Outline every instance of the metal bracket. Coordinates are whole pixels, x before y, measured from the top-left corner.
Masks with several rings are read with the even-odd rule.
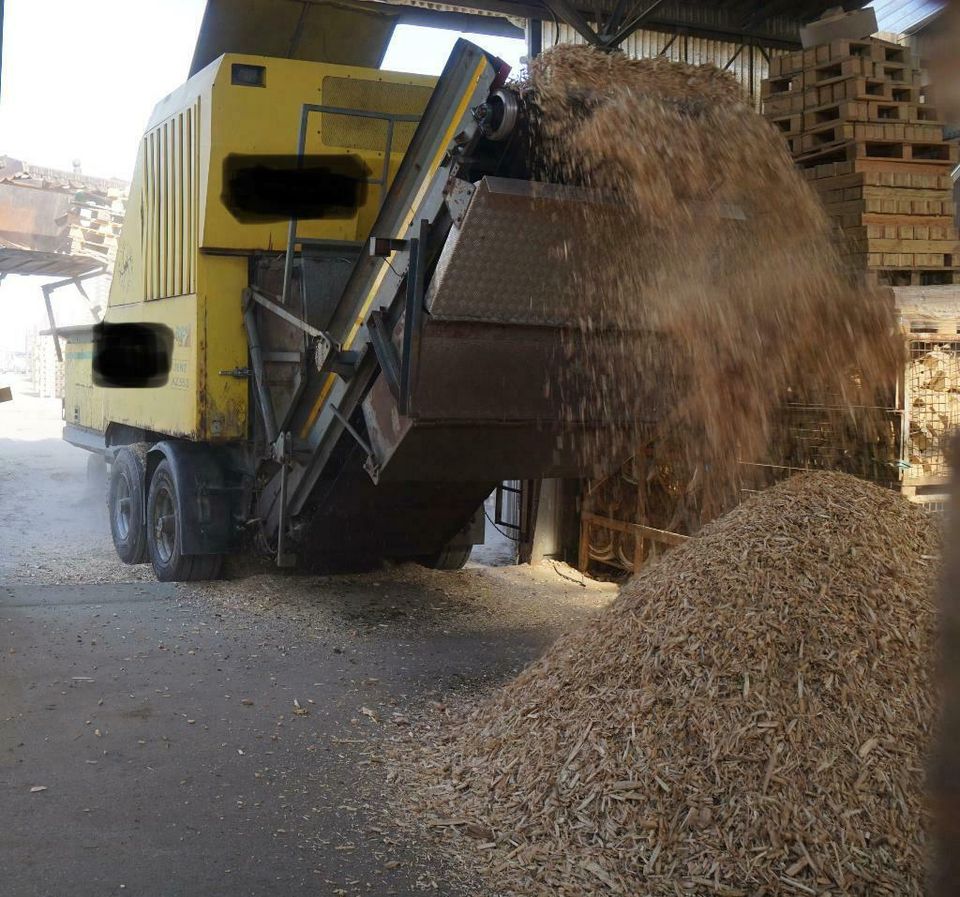
[[[353,350],[342,350],[339,345],[328,340],[317,338],[315,353],[315,362],[318,372],[335,374],[344,380],[349,380],[355,375],[360,358],[360,352]]]
[[[336,405],[331,405],[331,410],[334,415],[341,423],[346,431],[350,434],[367,456],[364,466],[365,469],[375,481],[379,473],[380,465],[371,446],[349,421]]]
[[[219,376],[228,376],[237,379],[248,379],[252,376],[252,372],[250,368],[237,367],[232,369],[223,369],[219,370]]]
[[[372,257],[386,257],[395,252],[405,251],[408,247],[408,241],[403,239],[396,239],[371,236],[369,242],[369,255]]]
[[[425,287],[426,263],[426,253],[429,231],[429,222],[425,219],[420,219],[418,231],[418,237],[410,240],[410,255],[407,276],[407,286],[402,353],[399,380],[399,394],[398,407],[401,414],[409,415],[412,409],[411,392],[415,377],[420,345]]]
[[[391,337],[391,329],[383,309],[375,309],[370,314],[367,324],[369,336],[376,356],[391,392],[395,399],[399,399],[400,375],[401,360]]]
[[[460,226],[466,213],[476,189],[472,183],[458,178],[452,178],[445,191],[445,200],[451,219],[456,226]]]
[[[280,478],[279,515],[278,526],[276,564],[280,567],[290,567],[295,566],[297,559],[296,554],[286,551],[286,542],[288,522],[287,497],[289,468],[292,457],[292,436],[290,432],[284,432],[279,435],[272,448],[273,457],[281,465]]]
[[[331,372],[346,380],[352,378],[359,360],[358,352],[342,351],[340,344],[333,340],[328,333],[310,325],[279,304],[270,299],[253,287],[249,287],[244,291],[248,302],[254,302],[273,314],[312,337],[315,342],[315,364],[319,373]]]
[[[280,304],[273,301],[254,287],[249,287],[244,291],[246,302],[253,301],[283,320],[314,338],[321,338],[329,342],[329,338],[324,332],[310,325],[289,311]]]
[[[50,325],[50,332],[53,338],[58,361],[64,361],[60,344],[59,334],[52,306],[51,297],[52,292],[64,286],[73,285],[89,303],[89,298],[82,286],[82,281],[94,277],[99,277],[105,273],[107,267],[103,266],[98,269],[81,275],[52,283],[43,285],[41,289]],[[99,306],[93,312],[95,320],[98,316]]]

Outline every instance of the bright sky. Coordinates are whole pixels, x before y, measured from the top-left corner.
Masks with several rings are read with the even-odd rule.
[[[401,25],[395,29],[393,38],[384,57],[382,68],[414,73],[432,75],[439,74],[457,38],[463,37],[501,58],[516,72],[520,67],[520,59],[526,52],[525,40],[506,38],[405,25]]]
[[[201,0],[41,0],[5,0],[2,89],[0,96],[0,152],[38,164],[70,170],[73,158],[81,160],[83,171],[92,175],[130,179],[142,130],[156,101],[178,86],[187,76],[204,5]]]
[[[155,103],[186,79],[206,0],[5,0],[2,88],[0,95],[0,152],[38,164],[70,170],[74,159],[80,159],[85,174],[130,179],[140,137]],[[427,74],[439,74],[458,33],[400,25],[387,52],[383,68]],[[522,40],[463,34],[517,68],[525,47]],[[105,83],[97,83],[102,71]]]
[[[2,87],[0,94],[0,153],[40,165],[68,170],[77,158],[86,174],[130,180],[139,141],[154,104],[186,79],[206,0],[5,0]],[[426,74],[439,74],[458,33],[400,25],[387,52],[383,68]],[[39,278],[9,277],[0,287],[3,315],[0,345],[22,349],[24,329],[34,325],[46,326]],[[463,34],[517,69],[525,48],[522,40]],[[73,290],[65,288],[54,302],[69,318],[74,307],[84,320],[83,306],[65,297]]]

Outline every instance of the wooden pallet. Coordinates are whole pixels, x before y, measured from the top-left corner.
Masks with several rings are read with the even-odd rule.
[[[917,216],[925,219],[949,217],[955,213],[955,203],[950,199],[937,198],[923,199],[917,198],[911,199],[863,197],[859,199],[825,204],[825,209],[830,216],[868,215],[909,216]]]
[[[827,212],[834,226],[843,230],[875,224],[887,226],[893,224],[911,222],[917,226],[930,225],[942,225],[945,216],[903,215],[884,213],[866,213],[856,208],[843,208],[838,204],[833,204]]]
[[[960,285],[960,269],[897,269],[877,268],[864,271],[864,279],[866,283],[876,286],[912,287],[921,287],[939,285]]]
[[[945,144],[942,125],[938,123],[874,122],[856,121],[850,122],[834,120],[805,128],[793,142],[798,148],[794,151],[801,154],[849,142],[885,144],[907,144],[923,147],[930,158],[949,160],[951,144]],[[877,148],[876,153],[886,155],[886,151]]]
[[[882,259],[869,267],[913,267],[952,268],[960,264],[960,243],[955,239],[911,239],[895,237],[891,239],[866,235],[860,232],[869,230],[869,226],[861,228],[847,228],[842,231],[851,253],[859,255],[864,254],[870,257],[882,256]],[[886,259],[892,255],[900,256],[898,260]],[[901,260],[908,257],[913,261],[907,262]]]
[[[806,168],[803,173],[807,179],[815,182],[812,186],[818,186],[818,182],[829,180],[840,186],[881,186],[914,189],[927,189],[951,192],[953,188],[953,181],[949,174],[940,172],[931,174],[915,173],[900,167],[879,170],[873,169],[867,170],[857,166],[856,162],[832,162]]]
[[[863,185],[844,186],[845,178],[824,178],[812,183],[823,203],[827,205],[870,199],[891,203],[885,214],[920,215],[926,217],[934,215],[949,215],[943,209],[943,202],[953,202],[943,190],[931,190]],[[904,207],[902,211],[898,210],[897,203],[918,202],[940,203],[940,211],[920,211],[916,206]],[[926,221],[920,223],[933,224],[941,223],[936,221]],[[884,210],[878,210],[881,215]]]
[[[770,76],[775,77],[798,72],[815,65],[827,63],[832,60],[850,57],[861,57],[882,63],[902,63],[916,69],[917,63],[909,48],[893,43],[876,39],[838,39],[829,43],[805,50],[786,53],[770,59]]]
[[[916,249],[912,251],[922,251],[960,252],[960,239],[952,223],[946,223],[934,226],[909,224],[867,223],[843,230],[849,240],[872,241],[901,241],[930,243],[933,249]]]
[[[953,253],[914,253],[894,251],[888,252],[872,252],[844,254],[847,261],[864,270],[874,269],[939,272],[960,270],[960,255]]]
[[[931,93],[922,86],[922,75],[909,48],[870,38],[862,40],[843,40],[778,57],[764,90],[764,114],[783,135],[796,162],[819,195],[838,234],[846,262],[875,279],[917,286],[953,282],[960,274],[960,242],[954,220],[955,208],[950,170],[960,159],[959,147],[945,141]]]
[[[805,86],[801,78],[781,79],[777,82],[764,82],[761,91],[763,111],[765,115],[780,115],[803,111],[847,100],[870,101],[923,105],[927,102],[924,92],[919,84],[900,82],[892,82],[884,78],[874,78],[863,76],[851,76]]]
[[[796,128],[806,130],[846,123],[859,122],[879,123],[897,122],[907,124],[917,124],[922,123],[942,126],[935,107],[920,103],[898,102],[890,100],[844,100],[806,109],[801,113],[794,113],[800,120]],[[778,118],[769,119],[776,124]]]
[[[918,173],[941,173],[938,168],[950,170],[960,159],[960,148],[953,144],[943,142],[923,143],[904,140],[872,139],[852,139],[845,137],[830,143],[822,144],[813,149],[801,147],[800,151],[794,150],[795,160],[800,167],[807,167],[831,162],[854,161],[877,161],[893,165],[899,162],[916,163],[923,167],[912,169]]]

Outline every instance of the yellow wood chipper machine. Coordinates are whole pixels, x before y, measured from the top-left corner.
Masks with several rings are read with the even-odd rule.
[[[582,475],[578,436],[598,422],[579,419],[549,380],[565,362],[564,335],[578,320],[577,298],[557,256],[594,198],[578,187],[532,181],[521,100],[505,83],[507,66],[467,41],[457,43],[439,80],[370,69],[236,54],[223,55],[158,104],[141,144],[105,322],[165,325],[172,333],[172,365],[164,385],[151,388],[101,388],[91,378],[92,331],[72,328],[66,349],[65,439],[109,460],[109,513],[116,551],[129,564],[150,561],[163,581],[216,577],[224,556],[254,544],[286,566],[301,558],[371,556],[414,560],[440,568],[460,567],[483,536],[483,501],[500,480]],[[354,184],[353,199],[339,199],[330,184]]]

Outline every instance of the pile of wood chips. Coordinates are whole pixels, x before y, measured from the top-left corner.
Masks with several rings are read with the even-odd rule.
[[[536,895],[919,895],[924,875],[923,756],[934,714],[930,665],[934,611],[932,596],[939,542],[935,520],[892,492],[839,473],[804,473],[748,500],[637,576],[595,622],[563,637],[538,661],[459,721],[415,732],[396,746],[403,803],[450,849],[489,876],[489,893]]]

